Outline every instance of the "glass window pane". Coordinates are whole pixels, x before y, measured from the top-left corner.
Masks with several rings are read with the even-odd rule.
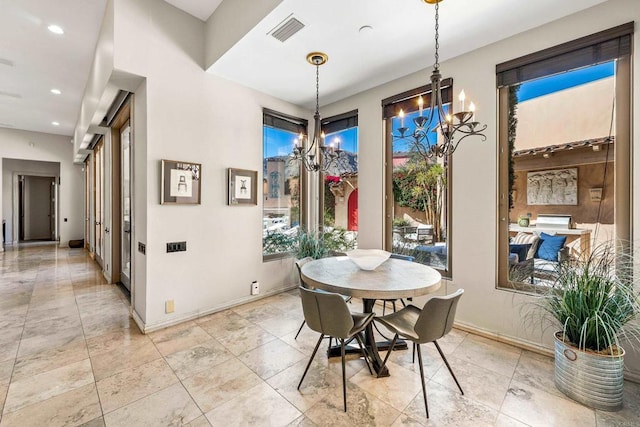
[[[506,161],[509,172],[501,192],[509,195],[509,226],[501,244],[509,247],[508,263],[501,257],[503,276],[501,286],[507,285],[506,276],[509,282],[530,285],[551,285],[555,279],[557,264],[569,259],[590,256],[592,248],[617,237],[614,213],[617,204],[615,186],[616,161],[615,156],[615,62],[607,62],[506,87],[508,94],[507,110],[500,113],[500,120],[508,123],[509,154]],[[547,249],[546,236],[556,237],[562,241],[550,253]],[[577,120],[567,120],[567,110]]]
[[[297,133],[264,125],[263,140],[264,149],[263,170],[263,186],[262,190],[263,204],[263,255],[272,255],[286,253],[290,251],[300,223],[300,164],[296,162],[289,162],[290,156]]]
[[[416,128],[415,119],[428,116],[430,110],[426,109],[422,112],[418,111],[405,114],[404,118],[392,117],[392,173],[393,219],[392,252],[413,256],[416,261],[444,271],[449,271],[448,244],[448,180],[449,172],[447,159],[429,155],[429,147],[439,142],[440,135],[434,131],[428,133],[425,139],[417,139],[412,136]],[[448,105],[444,105],[444,111],[448,112]]]
[[[327,134],[324,143],[340,154],[324,177],[324,200],[323,223],[325,227],[331,227],[348,231],[352,240],[356,240],[358,227],[358,127],[350,128]]]

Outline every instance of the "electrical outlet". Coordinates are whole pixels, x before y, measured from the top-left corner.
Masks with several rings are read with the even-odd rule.
[[[257,281],[253,281],[251,285],[251,295],[258,295],[259,293],[259,282]]]
[[[174,304],[174,300],[168,300],[166,301],[165,302],[165,313],[173,313],[175,310]]]

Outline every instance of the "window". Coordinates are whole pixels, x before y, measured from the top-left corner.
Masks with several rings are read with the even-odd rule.
[[[289,161],[294,142],[300,133],[306,134],[307,121],[265,109],[263,113],[263,186],[262,190],[263,206],[263,258],[266,260],[287,255],[301,223],[301,212],[303,208],[301,193],[302,184],[301,167],[299,162],[293,162]]]
[[[326,232],[334,229],[346,230],[350,241],[356,241],[358,226],[358,114],[357,110],[340,115],[327,118],[322,121],[322,129],[325,134],[325,144],[342,151],[340,156],[323,176],[320,189],[320,207],[321,222]]]
[[[607,241],[618,239],[629,242],[630,236],[630,47],[633,24],[627,24],[514,60],[497,66],[499,105],[499,179],[498,264],[497,287],[527,290],[551,284],[555,277],[555,267],[569,258],[589,256],[593,248]]]
[[[415,126],[413,119],[421,115],[427,115],[429,110],[420,111],[418,101],[419,97],[423,97],[424,105],[430,105],[431,86],[427,85],[395,96],[382,101],[386,132],[386,192],[385,215],[385,248],[389,251],[413,256],[416,261],[436,268],[446,277],[451,277],[451,232],[451,205],[450,201],[452,161],[451,156],[444,158],[430,158],[426,156],[426,142],[416,140],[410,137],[400,137],[399,127],[409,128],[404,135],[411,135]],[[452,79],[445,79],[442,83],[442,96],[445,112],[450,108],[452,97]],[[430,138],[442,138],[434,132]],[[398,117],[401,109],[404,113],[404,118]]]

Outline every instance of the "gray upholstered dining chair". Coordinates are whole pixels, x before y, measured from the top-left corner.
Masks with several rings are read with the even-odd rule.
[[[400,301],[403,307],[407,306],[403,299],[382,299],[383,308],[382,315],[385,316],[386,306],[387,303],[392,303],[393,311],[397,312],[396,301]],[[395,259],[405,260],[406,261],[413,262],[415,258],[413,256],[401,254],[393,253],[390,256],[390,258]],[[409,298],[407,299],[410,301],[413,299]]]
[[[320,333],[320,337],[315,347],[297,388],[299,390],[321,342],[325,336],[330,336],[339,341],[341,346],[342,376],[344,411],[347,412],[346,391],[345,356],[345,341],[355,338],[359,345],[370,373],[372,373],[371,367],[367,358],[362,339],[360,334],[373,319],[375,313],[351,313],[343,297],[338,294],[307,289],[300,287],[304,317],[310,329]]]
[[[303,281],[301,270],[302,268],[308,262],[314,259],[311,257],[306,257],[295,262],[299,275],[301,287],[308,289],[314,289]],[[303,320],[301,325],[298,330],[294,338],[296,340],[307,321]],[[349,302],[352,298],[349,296],[342,296],[345,302]],[[324,292],[321,289],[320,292]],[[331,346],[331,340],[329,344]]]
[[[453,325],[458,302],[464,291],[461,289],[449,295],[441,297],[433,297],[427,301],[422,310],[417,307],[410,305],[397,312],[381,317],[377,317],[376,321],[385,326],[395,334],[381,368],[380,373],[386,364],[391,354],[398,337],[413,342],[418,355],[423,394],[427,418],[429,418],[424,372],[420,344],[433,342],[463,396],[463,391],[459,383],[437,341],[449,333]]]

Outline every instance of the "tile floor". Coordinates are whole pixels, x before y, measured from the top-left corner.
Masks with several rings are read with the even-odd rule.
[[[143,336],[128,315],[128,303],[118,288],[104,283],[96,267],[83,250],[58,249],[47,244],[0,252],[0,426],[203,426],[270,425],[274,426],[359,425],[544,426],[640,426],[640,385],[625,383],[625,408],[617,414],[590,410],[563,397],[553,386],[553,364],[551,359],[455,330],[441,343],[466,393],[461,397],[433,347],[424,350],[431,419],[425,419],[418,368],[411,362],[411,351],[394,352],[390,360],[391,377],[379,379],[370,376],[362,360],[351,358],[348,362],[348,413],[342,411],[340,358],[329,360],[320,351],[300,391],[295,388],[318,336],[305,327],[297,341],[293,338],[302,319],[301,306],[295,292],[285,293]]]

